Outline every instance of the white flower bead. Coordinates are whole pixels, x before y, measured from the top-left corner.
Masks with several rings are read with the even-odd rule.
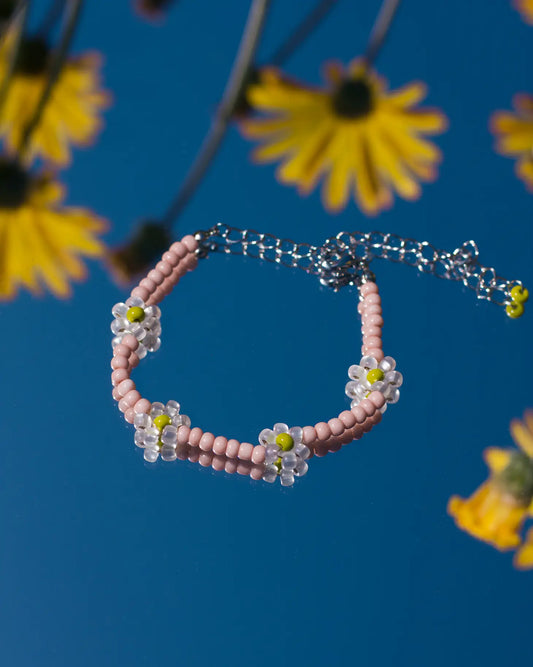
[[[259,435],[259,443],[265,446],[265,468],[262,479],[272,484],[279,475],[282,486],[291,486],[294,482],[294,476],[302,476],[309,470],[305,459],[309,458],[311,453],[308,447],[302,443],[303,433],[302,428],[298,427],[289,428],[287,424],[278,423],[271,429],[263,429]]]
[[[392,357],[385,357],[380,363],[372,356],[363,356],[359,365],[351,365],[348,372],[351,381],[346,384],[345,391],[346,395],[352,399],[351,404],[352,408],[359,404],[361,400],[369,396],[371,392],[376,391],[382,393],[386,402],[380,411],[385,412],[387,404],[398,402],[400,394],[399,389],[403,381],[403,375],[395,370],[396,362]]]
[[[161,342],[159,337],[161,333],[161,326],[160,322],[161,312],[157,306],[146,306],[143,300],[137,297],[131,297],[124,303],[117,303],[112,309],[112,313],[115,318],[111,324],[111,329],[114,336],[112,343],[113,348],[122,341],[125,335],[130,334],[135,336],[139,342],[139,347],[136,352],[140,359],[144,358],[148,351],[153,352],[159,349]]]
[[[180,405],[175,401],[170,401],[165,405],[159,402],[152,403],[149,414],[137,414],[134,419],[135,434],[134,439],[136,445],[144,449],[144,459],[149,462],[155,462],[159,456],[166,461],[176,460],[176,452],[178,429],[181,425],[190,425],[189,416],[180,414]]]

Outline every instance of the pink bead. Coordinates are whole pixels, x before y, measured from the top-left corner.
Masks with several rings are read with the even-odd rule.
[[[115,387],[112,391],[112,396],[115,401],[120,401],[122,397],[119,393],[117,388]]]
[[[382,348],[382,342],[381,338],[377,337],[364,337],[363,340],[365,345],[368,349],[375,348],[379,349]]]
[[[119,410],[124,413],[130,408],[129,404],[126,403],[124,398],[123,398],[119,400],[118,405]]]
[[[368,398],[369,402],[370,400],[378,410],[382,408],[385,403],[385,399],[382,393],[381,393],[377,391],[373,391]]]
[[[255,464],[262,464],[265,459],[265,447],[262,445],[256,445],[253,449],[251,461]]]
[[[173,268],[176,267],[179,262],[180,258],[179,257],[174,251],[170,250],[163,254],[162,259],[170,264]]]
[[[144,398],[141,398],[133,407],[134,410],[136,414],[147,414],[150,412],[151,406],[151,402]]]
[[[382,331],[381,327],[377,326],[369,325],[367,325],[362,327],[361,332],[364,338],[366,336],[370,337],[374,336],[381,337]]]
[[[203,434],[203,430],[198,427],[194,427],[191,431],[189,437],[189,442],[191,446],[198,447],[200,441]]]
[[[212,450],[215,437],[212,433],[207,432],[202,435],[199,443],[199,447],[202,451],[207,452]]]
[[[324,422],[320,422],[315,424],[315,428],[317,435],[318,439],[323,442],[327,440],[331,437],[332,433],[330,428],[328,424]]]
[[[117,386],[118,384],[124,380],[129,378],[129,374],[127,369],[121,368],[113,371],[111,375],[111,378],[113,385]]]
[[[169,251],[175,253],[178,258],[181,259],[185,258],[187,256],[188,252],[187,248],[182,243],[178,241],[178,242],[173,243],[170,247]]]
[[[145,302],[147,301],[150,295],[150,291],[144,287],[139,285],[132,290],[131,295],[132,297],[136,297],[140,298]]]
[[[369,321],[369,316],[374,315],[380,315],[382,314],[382,310],[381,306],[377,305],[370,305],[365,308],[366,321]]]
[[[124,415],[125,419],[128,423],[133,424],[135,416],[135,411],[131,408],[130,408],[125,411]]]
[[[314,443],[317,439],[317,434],[315,428],[311,426],[304,426],[303,429],[303,440],[304,444],[309,445]]]
[[[165,278],[165,275],[160,271],[156,269],[151,269],[147,275],[147,278],[152,281],[158,286],[162,284]]]
[[[236,460],[232,459],[228,459],[225,464],[224,468],[225,472],[231,474],[235,473],[237,469],[238,463]]]
[[[220,456],[214,456],[211,464],[213,469],[216,471],[220,471],[224,470],[225,462],[225,461],[224,457]]]
[[[124,379],[117,387],[117,392],[121,398],[125,396],[131,390],[135,389],[135,384],[133,380],[129,379]]]
[[[130,353],[129,362],[129,368],[133,368],[137,367],[140,361],[139,357],[138,356],[135,352]]]
[[[384,323],[383,317],[379,314],[370,314],[365,320],[365,326],[374,326],[383,327]]]
[[[113,357],[111,361],[111,366],[114,370],[119,369],[127,369],[129,368],[129,364],[127,358],[123,356],[116,356],[118,357]]]
[[[374,357],[377,361],[378,363],[383,360],[384,356],[382,349],[378,348],[370,348],[368,351],[368,355]]]
[[[119,344],[113,347],[113,356],[124,356],[128,358],[131,352],[130,348],[123,344]]]
[[[198,462],[203,467],[209,467],[211,464],[212,459],[212,455],[211,452],[202,451],[200,454]]]
[[[217,436],[214,441],[213,448],[213,452],[217,455],[224,455],[226,451],[227,445],[227,439],[223,436]]]
[[[376,284],[370,281],[365,283],[361,286],[360,291],[361,295],[365,297],[370,294],[374,293],[378,293],[378,288]]]
[[[235,439],[230,439],[228,442],[226,450],[226,456],[229,458],[234,459],[237,457],[240,445],[239,441]]]
[[[245,476],[249,475],[250,469],[250,465],[249,463],[244,461],[239,461],[241,462],[238,462],[236,470],[238,475],[239,474]]]
[[[133,407],[142,397],[139,392],[135,388],[124,395],[122,400],[130,407],[134,408]]]
[[[166,277],[170,276],[173,270],[174,266],[170,263],[164,260],[159,261],[157,264],[155,268],[155,269],[159,271]]]
[[[191,235],[187,235],[181,239],[181,243],[186,247],[189,252],[194,252],[198,247],[198,243],[195,238]]]
[[[360,301],[358,304],[357,309],[359,314],[362,315],[365,309],[365,305],[363,301]]]
[[[177,439],[178,445],[184,445],[188,444],[191,431],[190,427],[182,425],[178,429]]]
[[[336,436],[340,435],[344,432],[345,428],[343,422],[338,418],[333,418],[328,421],[328,425],[333,435]]]
[[[157,286],[157,285],[154,281],[147,277],[146,277],[141,280],[139,284],[140,286],[146,288],[152,295],[155,290]]]
[[[194,255],[188,255],[186,267],[187,265],[187,271],[192,271],[197,267],[198,263],[198,258]]]
[[[250,443],[244,442],[240,446],[238,452],[238,458],[243,461],[251,461],[253,452],[255,447]]]
[[[194,447],[189,450],[187,459],[191,462],[194,463],[198,462],[201,451],[198,448]]]
[[[381,298],[379,294],[377,293],[372,293],[365,297],[364,303],[368,305],[380,305],[381,303]]]
[[[131,351],[133,351],[137,350],[139,346],[139,342],[136,337],[132,334],[127,334],[123,337],[122,341],[122,345],[124,345],[128,347]]]
[[[346,429],[351,429],[356,423],[356,419],[351,411],[345,410],[339,414],[339,418],[342,423]]]
[[[257,481],[262,479],[263,474],[262,470],[258,468],[252,467],[250,471],[250,476],[253,480]]]
[[[351,411],[355,418],[357,423],[361,424],[366,420],[367,416],[367,414],[365,410],[359,405],[358,405],[351,409]]]
[[[365,398],[365,399],[361,400],[359,404],[359,408],[360,406],[365,412],[367,416],[368,417],[369,417],[373,416],[376,411],[376,407],[372,402]]]

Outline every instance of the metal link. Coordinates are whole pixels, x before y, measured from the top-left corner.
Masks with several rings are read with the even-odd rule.
[[[515,285],[522,285],[521,281],[504,279],[496,275],[494,269],[482,266],[478,261],[479,250],[473,241],[468,241],[452,252],[437,249],[429,242],[400,237],[394,234],[378,232],[341,232],[330,238],[321,246],[295,242],[252,230],[243,230],[219,223],[208,230],[196,232],[195,237],[199,241],[198,257],[206,257],[211,251],[248,256],[289,267],[298,268],[310,274],[318,276],[321,283],[335,290],[348,285],[359,285],[374,278],[369,266],[372,259],[383,259],[412,266],[423,272],[448,280],[460,281],[468,288],[474,290],[478,299],[485,299],[502,306],[511,304],[510,290]]]

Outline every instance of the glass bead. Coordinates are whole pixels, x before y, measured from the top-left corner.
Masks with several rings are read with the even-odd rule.
[[[380,363],[380,368],[386,373],[387,373],[394,370],[396,365],[396,364],[395,360],[391,357],[390,356],[386,356]]]
[[[136,446],[140,447],[144,447],[144,439],[145,433],[142,431],[136,431],[134,435],[134,441]]]
[[[302,476],[306,474],[308,470],[308,464],[303,460],[299,460],[295,468],[295,474],[298,476]]]
[[[275,435],[273,431],[270,429],[266,428],[261,431],[258,438],[261,445],[273,444],[275,439]]]
[[[112,309],[112,313],[115,318],[125,318],[128,308],[125,303],[118,303],[114,305]]]
[[[141,342],[138,347],[136,351],[136,353],[139,359],[142,359],[146,357],[147,353],[147,349]]]
[[[144,413],[140,413],[135,415],[134,420],[134,424],[135,428],[139,429],[143,429],[147,428],[150,424],[151,421],[149,416]]]
[[[303,429],[300,427],[292,427],[289,431],[289,433],[293,439],[295,445],[301,442],[301,441],[303,437]]]
[[[161,440],[165,445],[169,445],[176,444],[177,440],[177,428],[173,425],[167,425],[163,430],[161,436]]]
[[[396,387],[400,387],[403,382],[403,378],[402,374],[397,371],[391,371],[386,373],[385,380],[390,384]]]
[[[371,390],[374,391],[383,392],[387,385],[382,381],[376,381],[378,382],[374,382],[371,386]]]
[[[284,432],[288,432],[289,430],[288,425],[283,423],[276,423],[273,428],[273,431],[275,435],[277,435]]]
[[[167,413],[171,418],[179,414],[180,409],[180,405],[177,401],[171,400],[169,400],[166,405],[166,411]]]
[[[370,356],[365,356],[361,359],[360,366],[361,366],[366,370],[370,370],[376,368],[378,366],[377,362],[375,358]]]
[[[110,327],[113,334],[117,335],[125,332],[127,328],[128,324],[127,320],[120,318],[112,321]]]
[[[310,450],[307,446],[303,444],[300,444],[295,447],[295,452],[300,458],[305,459],[309,458],[310,454]]]
[[[164,445],[161,449],[161,458],[165,461],[170,462],[176,460],[177,457],[175,448],[167,445]]]
[[[282,469],[288,469],[292,470],[296,466],[298,459],[297,455],[294,452],[290,451],[283,455],[282,460]]]
[[[151,417],[154,418],[162,414],[164,414],[165,410],[163,403],[159,402],[153,402],[151,407],[150,414]]]
[[[280,476],[281,485],[284,486],[292,486],[294,483],[294,476],[292,472],[283,471]]]
[[[145,302],[139,297],[131,297],[126,300],[125,305],[129,307],[139,307],[144,308],[145,304]]]
[[[353,380],[358,380],[364,373],[365,372],[363,368],[359,365],[353,365],[349,367],[348,372],[349,377]]]
[[[148,462],[152,463],[156,462],[159,455],[159,454],[158,450],[148,448],[144,450],[144,459]]]
[[[263,476],[263,480],[266,482],[271,483],[275,482],[276,479],[278,475],[278,472],[276,467],[272,465],[270,465],[265,467],[265,470]]]
[[[345,393],[348,397],[353,398],[357,395],[357,389],[360,385],[360,383],[359,382],[351,381],[346,384],[345,389]]]
[[[159,440],[159,434],[155,435],[150,434],[146,434],[144,438],[144,441],[145,447],[150,448],[156,448],[158,444]]]
[[[396,388],[391,394],[387,401],[392,404],[393,404],[397,403],[400,397],[400,391]]]

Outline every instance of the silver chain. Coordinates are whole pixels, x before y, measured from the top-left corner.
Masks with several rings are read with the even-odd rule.
[[[373,259],[383,259],[412,266],[423,272],[445,279],[459,281],[476,292],[477,298],[488,300],[501,306],[511,303],[510,291],[513,286],[523,284],[517,280],[507,280],[497,276],[494,269],[482,266],[478,260],[478,250],[474,241],[468,241],[452,252],[437,249],[428,242],[402,238],[394,234],[378,232],[341,232],[330,238],[321,246],[300,243],[251,230],[244,230],[219,223],[207,230],[196,232],[195,237],[199,243],[198,256],[205,257],[212,252],[249,256],[293,268],[298,268],[319,277],[320,283],[336,290],[348,285],[359,285],[374,278],[369,266]]]

